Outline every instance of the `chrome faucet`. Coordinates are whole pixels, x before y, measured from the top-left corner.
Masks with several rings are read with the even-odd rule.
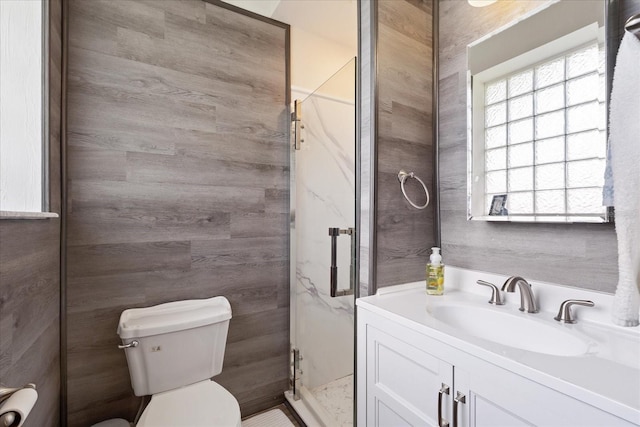
[[[516,284],[520,290],[521,302],[521,306],[518,310],[530,313],[537,313],[539,310],[535,297],[531,289],[531,285],[526,280],[521,277],[516,276],[512,276],[507,279],[502,287],[502,291],[511,292],[515,292]]]

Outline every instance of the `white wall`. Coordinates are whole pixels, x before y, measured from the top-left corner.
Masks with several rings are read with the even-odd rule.
[[[7,211],[35,212],[42,210],[42,37],[42,3],[38,1],[10,0],[0,0],[0,210]]]
[[[298,90],[311,92],[319,87],[353,58],[356,54],[356,50],[345,44],[339,44],[305,31],[298,27],[291,26],[291,81],[292,87]],[[332,93],[326,94],[345,99],[352,97],[352,87],[345,92],[339,89],[339,85],[333,85]]]

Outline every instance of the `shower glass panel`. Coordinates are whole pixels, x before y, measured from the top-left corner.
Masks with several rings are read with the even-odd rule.
[[[325,426],[353,426],[354,310],[354,295],[347,290],[353,287],[350,270],[356,266],[348,230],[355,228],[355,164],[356,122],[355,93],[356,58],[354,58],[311,94],[293,90],[293,99],[304,99],[299,105],[300,119],[298,126],[301,135],[299,149],[294,150],[295,188],[292,192],[292,205],[295,209],[295,235],[292,239],[292,249],[295,266],[291,287],[291,322],[292,360],[295,364],[295,398],[290,391],[287,396],[290,401],[296,399],[294,407],[302,405]],[[328,228],[338,228],[343,231],[336,238],[337,294],[348,294],[332,297],[330,292],[331,240]]]

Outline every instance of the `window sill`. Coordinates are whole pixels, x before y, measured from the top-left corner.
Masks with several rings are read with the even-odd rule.
[[[601,216],[593,215],[594,216],[588,215],[583,216],[577,215],[532,215],[485,215],[481,216],[468,216],[468,220],[476,221],[499,222],[510,222],[533,223],[565,223],[569,224],[574,223],[608,223],[612,221],[606,219]]]
[[[59,215],[57,213],[49,212],[26,212],[4,211],[0,211],[0,220],[37,220],[46,219],[59,218]]]

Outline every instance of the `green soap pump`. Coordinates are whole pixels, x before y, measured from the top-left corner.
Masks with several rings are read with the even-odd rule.
[[[442,295],[444,291],[444,266],[442,262],[442,258],[439,247],[432,247],[432,253],[430,256],[430,261],[427,265],[426,278],[427,283],[426,290],[428,295]]]

